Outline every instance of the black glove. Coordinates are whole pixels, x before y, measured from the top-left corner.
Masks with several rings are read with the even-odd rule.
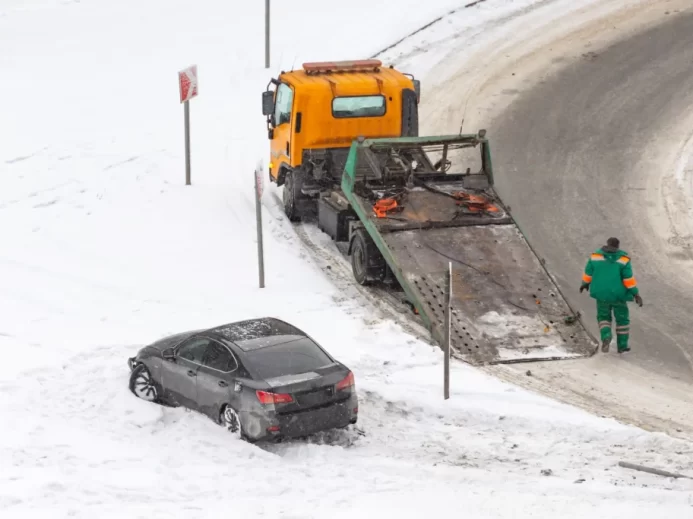
[[[642,307],[643,305],[643,301],[641,296],[640,295],[636,295],[635,298],[635,302],[639,305],[637,306]]]
[[[590,285],[591,284],[586,283],[583,283],[579,290],[580,293],[584,292],[582,291],[584,290],[588,290]]]

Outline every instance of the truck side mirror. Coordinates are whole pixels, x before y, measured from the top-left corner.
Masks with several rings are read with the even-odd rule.
[[[273,128],[269,128],[268,131],[268,139],[271,140],[274,138],[274,130]]]
[[[417,104],[418,103],[420,102],[421,94],[421,84],[420,80],[415,79],[413,82],[417,100]]]
[[[266,91],[262,93],[262,107],[263,115],[267,116],[272,114],[274,111],[274,91]]]

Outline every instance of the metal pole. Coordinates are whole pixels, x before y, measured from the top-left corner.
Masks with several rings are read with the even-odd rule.
[[[186,185],[191,185],[191,171],[190,148],[190,122],[189,105],[189,101],[184,101],[184,117],[185,135],[186,175]]]
[[[265,0],[265,67],[267,70],[270,66],[270,0]]]
[[[261,173],[256,170],[254,178],[254,184],[256,203],[256,221],[257,233],[258,255],[259,279],[259,287],[264,289],[264,259],[263,248],[262,225],[261,202],[261,196],[259,190],[257,177]]]
[[[451,313],[452,285],[452,264],[450,261],[448,271],[446,276],[445,305],[445,326],[444,349],[444,399],[449,399],[450,366],[450,358],[451,326]]]

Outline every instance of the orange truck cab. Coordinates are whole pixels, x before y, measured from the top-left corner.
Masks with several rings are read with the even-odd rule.
[[[339,186],[347,155],[352,142],[359,138],[418,136],[418,105],[420,98],[420,83],[409,74],[402,73],[391,67],[383,67],[381,61],[372,59],[355,61],[303,63],[303,69],[281,73],[277,79],[271,79],[262,97],[263,115],[267,116],[268,134],[270,145],[269,178],[279,186],[285,185],[283,198],[286,214],[293,220],[300,219],[301,209],[314,204],[320,193]]]

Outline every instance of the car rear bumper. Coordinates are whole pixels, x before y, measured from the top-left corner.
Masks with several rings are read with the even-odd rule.
[[[260,419],[260,424],[255,423],[253,428],[258,434],[248,434],[254,441],[263,440],[300,437],[331,429],[345,427],[356,422],[358,415],[358,400],[355,393],[350,398],[344,401],[330,406],[307,411],[282,415],[273,413]],[[268,430],[272,427],[276,430]]]

